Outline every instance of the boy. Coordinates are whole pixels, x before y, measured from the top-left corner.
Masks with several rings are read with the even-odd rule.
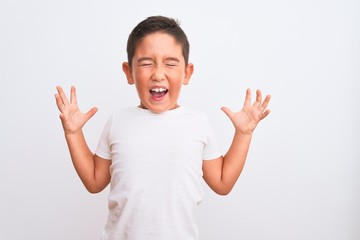
[[[110,182],[109,215],[102,239],[141,240],[191,240],[198,239],[198,234],[195,217],[196,208],[203,198],[202,179],[218,194],[224,195],[230,192],[243,169],[253,132],[258,123],[268,115],[270,111],[266,109],[270,99],[268,95],[263,102],[261,93],[258,89],[255,103],[251,105],[251,91],[247,89],[245,102],[242,111],[233,112],[227,108],[221,108],[234,124],[235,130],[233,141],[227,153],[223,157],[219,152],[209,123],[205,115],[193,110],[179,106],[177,102],[182,85],[188,84],[194,69],[193,64],[188,63],[189,45],[186,35],[175,20],[160,16],[147,18],[138,24],[129,36],[127,46],[128,62],[123,63],[123,70],[129,84],[135,84],[140,101],[139,107],[128,108],[115,113],[107,122],[94,155],[87,146],[82,131],[84,125],[98,110],[93,108],[84,114],[78,109],[75,87],[71,88],[70,103],[61,87],[57,86],[56,100],[70,153],[75,169],[88,191],[92,193],[101,192]]]

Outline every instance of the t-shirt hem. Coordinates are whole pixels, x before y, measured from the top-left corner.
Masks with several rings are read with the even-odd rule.
[[[220,153],[215,153],[213,154],[208,155],[204,156],[203,155],[203,160],[208,161],[209,160],[213,160],[218,158],[222,156],[222,154]]]
[[[95,153],[96,155],[102,158],[107,160],[111,160],[111,155],[109,154],[107,154],[98,149],[95,151]]]

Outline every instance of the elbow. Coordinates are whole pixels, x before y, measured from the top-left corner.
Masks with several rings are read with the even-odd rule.
[[[104,188],[102,188],[96,185],[85,185],[86,190],[90,193],[92,194],[96,194],[101,192]]]
[[[82,179],[83,184],[88,192],[92,194],[96,194],[99,193],[105,189],[109,183],[109,181],[102,181],[95,179],[87,179],[86,181]]]
[[[100,192],[98,189],[91,187],[89,187],[85,186],[87,191],[92,194],[96,194]]]
[[[230,190],[217,190],[219,191],[215,191],[218,195],[222,196],[226,196],[232,191]]]
[[[229,187],[225,185],[222,186],[218,188],[214,188],[213,191],[217,194],[222,196],[226,196],[227,195],[231,192],[232,188],[233,187]]]
[[[96,194],[102,191],[99,191],[101,190],[87,188],[87,191],[92,194]]]

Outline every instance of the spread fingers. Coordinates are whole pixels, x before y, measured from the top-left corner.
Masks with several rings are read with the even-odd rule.
[[[261,112],[265,110],[267,107],[271,98],[271,95],[267,95],[265,99],[261,105],[260,106],[260,110]]]

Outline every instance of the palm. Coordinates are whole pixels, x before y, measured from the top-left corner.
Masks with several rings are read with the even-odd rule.
[[[267,96],[263,102],[262,99],[261,91],[257,90],[256,100],[251,106],[251,92],[249,88],[246,93],[246,96],[243,108],[238,112],[233,112],[229,109],[225,107],[221,108],[225,112],[232,122],[236,130],[242,133],[248,134],[253,132],[259,122],[263,119],[270,113],[270,109],[266,109],[270,100],[270,95]]]
[[[55,95],[58,108],[61,111],[60,116],[63,126],[65,133],[74,133],[80,131],[87,121],[96,113],[97,109],[93,108],[86,113],[85,114],[81,112],[78,106],[76,96],[76,92],[75,87],[71,88],[70,100],[69,102],[64,92],[61,87],[57,87],[58,92],[59,93]]]

